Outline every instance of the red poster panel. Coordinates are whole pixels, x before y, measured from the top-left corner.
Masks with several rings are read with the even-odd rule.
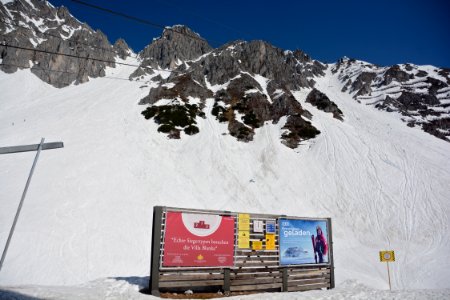
[[[179,266],[186,267],[216,267],[233,266],[234,244],[234,218],[227,216],[173,212],[166,212],[166,221],[164,245],[163,267]]]

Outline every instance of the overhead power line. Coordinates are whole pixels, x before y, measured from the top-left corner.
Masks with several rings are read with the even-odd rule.
[[[117,50],[105,48],[92,45],[79,41],[70,40],[66,40],[62,37],[61,36],[45,32],[29,27],[23,26],[17,23],[13,23],[7,22],[0,20],[0,23],[7,24],[5,25],[10,25],[22,28],[30,31],[34,31],[36,33],[42,34],[42,35],[54,37],[64,41],[71,43],[83,45],[96,49],[102,50],[110,52],[117,54]]]
[[[100,62],[116,64],[135,67],[140,67],[140,65],[131,64],[127,63],[113,61],[111,60],[107,60],[96,58],[87,57],[79,56],[71,54],[67,54],[59,52],[55,52],[44,50],[33,48],[23,47],[11,45],[5,43],[1,45],[0,46],[18,49],[22,50],[31,51],[56,55],[59,55],[78,59],[82,59],[96,61]]]
[[[101,59],[75,55],[62,53],[60,52],[55,52],[44,50],[33,48],[24,47],[12,45],[10,45],[6,43],[0,43],[0,47],[6,47],[23,50],[28,51],[33,51],[41,53],[64,56],[78,59],[82,59],[96,61],[100,62],[116,64],[134,67],[147,68],[149,67],[143,67],[140,65],[132,64]],[[160,71],[172,73],[178,73],[182,74],[186,73],[186,72],[174,70],[164,70],[151,68],[151,70],[158,71]]]
[[[72,2],[92,8],[96,9],[97,10],[109,13],[113,15],[119,16],[126,19],[132,20],[139,23],[147,25],[153,27],[172,31],[172,32],[187,36],[188,37],[202,41],[206,41],[207,43],[207,40],[196,35],[193,35],[178,31],[160,24],[147,20],[136,17],[119,12],[103,7],[82,1],[78,0],[69,0]],[[220,42],[212,40],[209,40],[215,42],[220,44]]]
[[[70,74],[79,75],[79,73],[75,72],[66,71],[44,68],[33,66],[34,67],[20,65],[7,63],[0,63],[0,66],[9,66],[16,67],[24,69],[32,69],[44,71],[59,73],[63,73]],[[120,77],[108,76],[100,76],[96,78],[108,79],[119,80],[123,80],[135,82],[148,83],[148,81],[139,80]],[[73,82],[63,82],[69,85]]]

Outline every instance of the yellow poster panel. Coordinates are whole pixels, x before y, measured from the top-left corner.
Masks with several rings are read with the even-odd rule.
[[[381,251],[379,252],[380,258],[380,262],[395,262],[395,256],[394,251]]]
[[[245,249],[251,248],[250,247],[250,236],[249,231],[239,231],[238,236],[238,248]]]
[[[275,234],[266,234],[266,250],[274,250],[276,249],[275,244]]]
[[[262,241],[252,241],[252,250],[261,250],[263,249],[263,245]]]
[[[238,214],[238,230],[241,231],[249,231],[250,229],[250,215],[248,214]]]

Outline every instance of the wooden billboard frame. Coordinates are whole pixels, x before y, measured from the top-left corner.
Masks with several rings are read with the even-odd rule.
[[[304,291],[324,288],[331,289],[335,287],[332,230],[331,218],[305,218],[280,215],[248,213],[251,220],[274,220],[277,227],[279,219],[321,220],[327,222],[329,251],[329,262],[322,264],[292,265],[285,266],[279,264],[279,230],[276,230],[276,250],[245,250],[237,248],[237,221],[235,221],[235,254],[233,267],[162,267],[163,243],[165,228],[165,215],[168,211],[204,214],[214,214],[224,216],[238,216],[239,212],[179,208],[158,206],[154,206],[153,213],[153,219],[149,292],[155,296],[159,296],[161,292],[177,292],[190,289],[202,292],[220,289],[227,295],[233,292]],[[258,235],[254,232],[253,236]]]

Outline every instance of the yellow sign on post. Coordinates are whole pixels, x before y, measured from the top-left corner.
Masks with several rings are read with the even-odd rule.
[[[276,249],[275,244],[275,234],[266,234],[266,250],[274,250]]]
[[[238,248],[242,248],[246,249],[250,248],[250,236],[248,231],[239,231],[238,234]]]
[[[390,291],[391,289],[390,273],[389,266],[389,262],[395,262],[395,255],[394,251],[390,250],[391,251],[380,251],[379,254],[380,258],[380,262],[386,262],[387,264],[388,280],[389,286]]]
[[[241,231],[249,231],[250,229],[250,215],[248,214],[239,214],[238,217],[238,230]]]
[[[395,256],[394,251],[381,251],[379,252],[380,258],[380,262],[395,262]]]

